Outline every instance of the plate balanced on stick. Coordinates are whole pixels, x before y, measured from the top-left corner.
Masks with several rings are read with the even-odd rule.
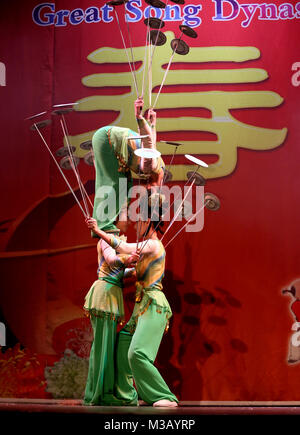
[[[73,106],[78,103],[66,103],[64,104],[53,105],[54,111],[53,109],[52,115],[60,117],[60,123],[63,133],[66,144],[66,149],[67,153],[60,163],[63,168],[68,169],[72,169],[76,178],[83,200],[84,206],[87,216],[90,216],[88,201],[93,210],[93,205],[90,199],[82,182],[78,168],[80,160],[77,156],[74,155],[75,148],[70,145],[69,138],[69,133],[67,125],[65,116],[73,111]],[[62,148],[58,151],[62,152],[64,150]]]
[[[72,168],[75,172],[75,165],[77,166],[79,162],[77,158],[71,161],[71,156],[66,154],[75,151],[70,146],[61,148],[56,152],[57,156],[64,156],[60,163],[58,163],[45,138],[41,131],[43,129],[51,125],[51,119],[38,120],[48,113],[45,111],[26,118],[26,120],[34,120],[34,123],[30,126],[30,130],[37,132],[42,141],[42,142],[49,153],[56,166],[73,196],[82,213],[85,218],[89,217],[89,212],[87,208],[83,209],[78,198],[70,184],[62,169],[67,169]],[[81,180],[76,177],[78,182],[79,187],[83,186]],[[84,195],[82,189],[80,189],[81,196],[84,202]]]
[[[190,191],[194,185],[203,186],[206,184],[206,180],[202,175],[198,173],[199,168],[202,167],[208,168],[207,164],[201,160],[191,155],[187,154],[184,156],[190,161],[198,165],[194,171],[189,171],[187,174],[188,179],[184,186],[184,187],[191,183],[183,199],[175,212],[173,217],[170,223],[161,238],[161,242],[162,241],[173,225],[180,213],[182,213],[185,201]],[[216,195],[209,193],[204,193],[204,205],[192,215],[184,225],[180,229],[175,235],[165,246],[165,249],[169,245],[186,226],[196,218],[198,214],[202,211],[204,207],[212,211],[217,211],[220,207],[220,202]],[[172,202],[162,216],[162,217],[156,225],[155,228],[157,228],[162,221],[164,217],[170,210],[172,206],[179,197],[178,195]],[[140,256],[148,242],[148,239],[142,246],[139,252]],[[181,145],[173,142],[166,141],[161,141],[163,142],[177,146]]]
[[[200,214],[205,207],[211,211],[217,211],[220,207],[220,201],[217,196],[211,193],[204,193],[204,205],[191,216],[187,221],[176,233],[165,245],[166,249],[170,244],[187,226],[191,222]],[[185,157],[190,161],[197,165],[196,171],[189,171],[187,174],[188,182],[192,180],[192,184],[203,186],[207,183],[204,177],[198,173],[200,166],[208,168],[208,165],[201,160],[191,155],[186,154]],[[170,230],[176,218],[182,210],[185,198],[180,205],[174,217],[167,230]],[[167,232],[166,231],[163,238]]]

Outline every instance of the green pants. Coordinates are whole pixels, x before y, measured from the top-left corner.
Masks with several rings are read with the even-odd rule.
[[[116,330],[117,322],[107,317],[96,317],[91,314],[91,320],[94,336],[94,340],[91,349],[89,363],[89,368],[84,400],[84,405],[113,405],[118,406],[126,404],[122,401],[118,400],[114,395],[115,371],[114,364],[116,337]]]
[[[137,325],[133,335],[129,332],[127,324],[120,332],[117,339],[116,358],[116,376],[115,395],[119,398],[128,401],[137,400],[137,394],[133,385],[133,378],[136,386],[139,398],[152,405],[155,402],[162,399],[166,399],[178,402],[177,398],[170,390],[157,369],[153,364],[155,360],[163,335],[167,321],[165,313],[160,313],[156,311],[156,306],[153,302],[145,312],[138,318]]]
[[[114,222],[119,214],[122,207],[126,201],[129,188],[131,187],[132,183],[123,172],[119,172],[119,165],[118,160],[115,154],[115,143],[110,144],[107,133],[110,129],[118,130],[121,137],[129,129],[123,129],[112,126],[105,126],[96,131],[92,140],[95,159],[95,168],[96,172],[95,185],[95,196],[94,201],[93,216],[97,221],[99,228],[105,231],[116,229]],[[135,135],[137,134],[129,130],[131,134]]]

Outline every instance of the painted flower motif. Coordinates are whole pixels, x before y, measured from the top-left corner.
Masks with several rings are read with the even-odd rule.
[[[64,356],[51,367],[45,367],[45,376],[47,384],[46,391],[52,394],[53,398],[67,398],[78,399],[83,397],[88,371],[89,360],[86,358],[82,358],[78,356],[70,349],[65,349]]]

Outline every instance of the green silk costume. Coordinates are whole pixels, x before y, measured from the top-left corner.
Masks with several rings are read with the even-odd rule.
[[[93,217],[97,220],[97,224],[99,228],[105,231],[111,231],[116,229],[114,224],[123,206],[127,206],[127,196],[129,188],[132,186],[131,171],[137,174],[141,173],[140,168],[141,159],[135,155],[134,151],[142,147],[140,139],[127,139],[130,137],[139,135],[131,129],[112,126],[105,126],[96,131],[92,139],[95,162],[96,177],[95,182],[95,193]],[[153,172],[159,173],[164,166],[163,160],[159,157],[157,160],[157,165]],[[147,122],[143,119],[139,128],[143,132],[141,125]]]
[[[117,406],[129,404],[125,401],[119,400],[114,396],[115,372],[115,356],[116,334],[117,323],[124,321],[124,312],[122,288],[122,282],[125,268],[123,261],[128,256],[124,255],[115,256],[115,262],[108,264],[103,255],[100,260],[98,276],[98,280],[94,282],[85,298],[84,310],[89,314],[93,330],[94,338],[91,349],[89,363],[89,369],[84,398],[84,405],[113,405]],[[114,251],[109,247],[110,251]]]
[[[158,248],[154,254],[143,255],[137,267],[137,295],[133,313],[129,321],[118,335],[117,342],[116,378],[115,395],[124,401],[137,400],[137,394],[133,386],[133,378],[139,397],[150,405],[162,399],[178,402],[177,398],[170,390],[154,364],[155,359],[164,333],[168,325],[172,312],[168,302],[162,290],[162,282],[165,266],[165,250],[161,242],[157,240]]]

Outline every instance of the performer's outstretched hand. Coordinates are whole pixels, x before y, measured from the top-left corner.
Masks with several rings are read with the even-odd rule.
[[[126,268],[128,268],[135,267],[135,266],[138,261],[140,257],[141,256],[137,253],[131,255],[129,255],[131,256],[126,259],[128,260],[125,260],[125,264]]]
[[[135,115],[137,119],[142,118],[142,113],[144,104],[144,100],[141,98],[137,98],[139,99],[135,100]]]
[[[86,224],[88,228],[95,232],[98,230],[97,222],[96,219],[95,219],[91,217],[87,217],[85,220]]]
[[[151,108],[148,110],[148,114],[147,118],[151,125],[152,126],[156,126],[156,112],[152,109]]]

